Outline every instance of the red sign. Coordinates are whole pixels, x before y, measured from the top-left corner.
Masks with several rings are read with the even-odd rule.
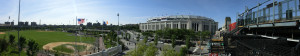
[[[209,56],[218,56],[218,54],[216,53],[210,53]]]
[[[231,24],[229,24],[229,31],[231,31],[236,28],[236,22],[235,22]]]

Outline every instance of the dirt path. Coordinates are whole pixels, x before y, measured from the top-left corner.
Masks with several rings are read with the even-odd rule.
[[[49,43],[43,46],[43,49],[47,50],[54,51],[53,48],[64,44],[71,44],[78,45],[82,45],[86,46],[86,49],[84,50],[88,50],[91,49],[91,48],[93,45],[85,43],[81,43],[69,42],[51,42],[53,43]],[[83,51],[82,51],[84,53],[88,51]],[[70,48],[75,48],[73,47],[67,47]],[[81,53],[81,52],[80,51],[80,53]],[[68,54],[68,53],[67,52],[67,54]]]
[[[5,34],[5,32],[0,32],[0,34]]]
[[[66,45],[67,48],[70,49],[75,50],[75,48],[74,47],[70,45]]]

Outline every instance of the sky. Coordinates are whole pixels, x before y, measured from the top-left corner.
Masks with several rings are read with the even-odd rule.
[[[225,17],[231,17],[232,21],[235,22],[237,13],[244,12],[246,7],[251,7],[255,6],[259,3],[266,1],[267,0],[21,0],[20,16],[20,21],[25,22],[25,21],[30,22],[35,22],[39,23],[41,19],[41,24],[54,25],[75,25],[75,21],[76,17],[79,18],[85,18],[87,22],[93,22],[91,23],[107,21],[110,24],[118,25],[118,20],[117,13],[120,13],[119,19],[120,25],[129,24],[145,23],[149,18],[153,17],[157,17],[175,15],[191,15],[202,16],[214,19],[215,21],[219,23],[218,27],[224,26],[224,21]],[[3,23],[7,21],[12,21],[17,22],[18,18],[18,4],[19,0],[0,0],[0,23]],[[10,19],[7,18],[10,16]]]

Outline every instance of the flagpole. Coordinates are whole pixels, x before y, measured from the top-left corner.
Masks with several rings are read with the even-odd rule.
[[[76,31],[75,43],[75,56],[77,52],[77,41],[78,33]],[[78,22],[77,15],[76,17],[75,21],[76,19],[75,26],[75,30],[77,26],[77,20]]]
[[[76,15],[75,22],[76,20],[75,24],[77,27],[77,17]]]

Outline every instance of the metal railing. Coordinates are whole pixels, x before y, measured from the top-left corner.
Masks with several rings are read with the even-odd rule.
[[[244,14],[237,15],[239,16],[239,19],[244,19],[242,20],[238,20],[238,22],[240,21],[244,21],[245,22],[239,24],[246,25],[250,25],[263,24],[270,23],[283,22],[296,20],[300,20],[300,14],[299,16],[300,10],[300,4],[299,6],[300,1],[298,0],[286,0],[279,2],[275,1],[273,7],[273,2],[270,4],[266,5],[266,7],[260,8],[259,8],[261,6],[257,6],[259,7],[254,9],[252,10],[254,11],[250,10],[248,11]],[[248,10],[247,8],[246,10]]]
[[[122,45],[117,45],[119,46],[112,47],[99,52],[94,53],[87,55],[84,56],[112,56],[122,52]]]

